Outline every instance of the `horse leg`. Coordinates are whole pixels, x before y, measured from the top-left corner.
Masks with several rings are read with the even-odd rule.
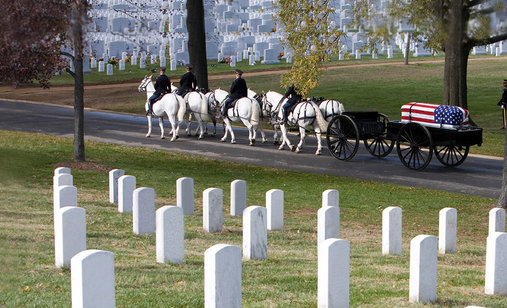
[[[262,139],[262,143],[266,143],[267,141],[265,134],[262,128],[262,125],[260,124],[259,123],[258,128],[261,134]]]
[[[192,113],[190,113],[188,115],[188,120],[186,117],[184,121],[185,121],[186,129],[187,136],[190,136],[191,134],[190,126],[192,118]]]
[[[164,139],[165,139],[164,133],[163,118],[164,117],[159,117],[159,125],[161,133],[161,137],[159,138]]]
[[[279,144],[278,137],[278,132],[277,125],[273,125],[274,134],[273,137],[273,141],[274,145],[278,145]]]
[[[256,130],[256,128],[247,120],[242,118],[241,120],[246,127],[247,127],[249,135],[248,137],[249,139],[249,145],[252,146],[255,144]]]
[[[297,146],[295,152],[298,153],[301,151],[306,135],[306,132],[305,127],[301,126],[299,127],[300,141]]]
[[[196,131],[196,136],[199,131],[198,139],[203,139],[204,137],[204,126],[205,126],[204,122],[200,117],[196,117],[198,121],[198,127]]]
[[[172,142],[179,138],[178,132],[179,134],[179,124],[177,120],[175,115],[168,115],[169,121],[173,129],[172,130],[172,138],[169,140]]]
[[[228,119],[226,118],[224,118],[224,123],[223,121],[224,127],[224,135],[221,139],[221,142],[225,142],[227,138],[229,131],[230,123]],[[231,128],[231,132],[232,134],[232,130]],[[232,140],[231,141],[232,143]]]
[[[287,134],[287,130],[285,125],[283,124],[281,125],[280,126],[281,133],[282,135],[282,139],[281,144],[279,148],[279,150],[283,150],[283,148],[284,144],[288,144],[287,145],[292,152],[294,150],[294,146],[291,144]]]
[[[145,135],[147,138],[151,136],[152,128],[152,117],[150,113],[147,117],[148,123],[148,131],[146,135]]]
[[[317,141],[317,149],[315,153],[315,155],[321,155],[322,147],[321,136],[321,132],[319,128],[314,128],[315,130]]]

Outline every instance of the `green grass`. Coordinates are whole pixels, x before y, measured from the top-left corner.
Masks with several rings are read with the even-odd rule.
[[[234,178],[248,181],[248,205],[265,205],[265,192],[275,187],[285,191],[285,230],[268,233],[268,260],[244,261],[242,265],[243,289],[243,306],[248,307],[315,307],[317,303],[317,211],[320,207],[322,190],[331,189],[340,190],[341,237],[351,242],[350,307],[420,307],[408,302],[409,264],[409,241],[418,234],[438,235],[438,211],[445,206],[458,209],[458,253],[438,256],[438,303],[426,306],[462,307],[468,305],[499,307],[507,305],[507,297],[484,295],[485,248],[489,210],[494,206],[495,200],[465,195],[331,176],[238,164],[173,153],[92,142],[86,142],[88,161],[122,169],[137,178],[137,186],[152,187],[157,191],[156,206],[176,204],[175,183],[180,176],[194,177],[196,215],[185,217],[185,263],[181,265],[155,263],[155,235],[136,236],[132,232],[132,215],[119,213],[108,201],[108,173],[73,169],[74,184],[78,189],[78,204],[87,211],[87,248],[112,251],[115,256],[116,300],[118,307],[198,307],[203,305],[203,255],[205,250],[217,243],[227,243],[242,246],[241,218],[228,216],[230,183]],[[52,175],[57,163],[70,160],[73,148],[71,139],[28,133],[0,131],[0,260],[0,307],[70,307],[70,270],[55,268],[52,211]],[[381,256],[381,211],[389,205],[403,208],[403,256]],[[210,235],[202,230],[202,191],[210,187],[222,188],[224,192],[224,231]]]

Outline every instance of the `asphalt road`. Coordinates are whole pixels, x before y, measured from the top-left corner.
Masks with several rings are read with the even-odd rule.
[[[279,151],[272,143],[272,131],[266,132],[270,142],[262,144],[259,137],[256,146],[248,146],[246,129],[235,128],[237,144],[219,142],[223,132],[221,125],[217,128],[217,136],[207,136],[202,140],[186,135],[185,131],[180,129],[180,138],[174,142],[170,142],[168,138],[161,140],[157,121],[153,121],[154,126],[151,138],[146,138],[147,122],[145,117],[87,110],[85,114],[85,139],[138,147],[147,147],[161,150],[202,156],[214,159],[294,170],[342,176],[374,181],[394,183],[414,187],[421,187],[452,192],[495,198],[499,197],[502,179],[502,159],[475,156],[471,155],[461,166],[454,168],[442,166],[435,157],[425,171],[414,171],[403,166],[395,151],[385,158],[379,159],[372,156],[361,146],[355,157],[347,162],[340,161],[331,156],[323,139],[323,155],[314,156],[316,141],[313,136],[308,137],[302,152],[294,153],[287,150]],[[18,102],[0,101],[0,129],[43,133],[73,138],[73,108]],[[290,136],[293,143],[299,139],[295,134]],[[165,120],[166,136],[169,131],[167,120]]]

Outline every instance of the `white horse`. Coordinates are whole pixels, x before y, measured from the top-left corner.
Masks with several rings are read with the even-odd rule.
[[[232,128],[231,121],[240,121],[248,128],[250,146],[255,144],[256,133],[258,129],[261,134],[263,143],[267,142],[266,141],[265,135],[259,122],[260,118],[261,109],[257,101],[248,97],[244,97],[237,100],[233,108],[229,108],[227,112],[227,117],[224,118],[225,128],[224,136],[221,139],[222,143],[226,141],[229,131],[231,135],[231,143],[236,143],[234,133]],[[229,94],[225,91],[221,89],[216,89],[213,93],[216,102],[218,106],[222,107]]]
[[[181,104],[174,93],[169,93],[164,95],[161,99],[154,103],[152,107],[153,114],[159,119],[159,125],[161,132],[161,139],[165,139],[164,133],[163,118],[166,114],[172,127],[172,137],[170,141],[173,141],[179,138],[179,124],[182,120],[186,110],[185,105]],[[145,76],[138,87],[138,92],[146,92],[147,98],[145,105],[145,110],[148,111],[148,99],[152,96],[155,91],[151,76]],[[148,131],[145,137],[150,137],[152,130],[152,114],[147,114],[148,124]]]
[[[319,103],[318,104],[320,110],[326,121],[329,122],[334,116],[342,114],[345,110],[343,104],[336,100],[324,100]]]
[[[208,103],[204,95],[197,91],[187,92],[184,97],[177,95],[178,99],[183,101],[183,103],[187,108],[188,117],[185,117],[184,120],[186,125],[186,129],[187,135],[191,135],[190,126],[192,115],[195,117],[198,124],[195,134],[198,135],[199,140],[203,138],[205,131],[205,123],[209,120],[208,111]]]
[[[324,118],[318,106],[313,101],[302,101],[297,103],[293,109],[287,116],[287,124],[283,123],[280,124],[280,128],[282,133],[282,142],[278,150],[283,150],[285,143],[291,150],[295,150],[289,139],[287,133],[287,125],[295,125],[299,127],[300,140],[295,149],[296,152],[300,152],[304,143],[306,136],[306,127],[311,125],[316,134],[317,142],[317,149],[314,155],[320,155],[322,150],[321,132],[327,130],[327,126],[328,124]],[[268,91],[263,98],[263,109],[270,113],[276,122],[283,118],[283,106],[287,99],[282,99],[283,95],[274,91]]]

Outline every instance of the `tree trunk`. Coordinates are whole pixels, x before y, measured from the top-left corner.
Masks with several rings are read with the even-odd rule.
[[[187,0],[186,6],[187,10],[187,21],[186,21],[189,38],[188,45],[190,63],[193,67],[193,70],[196,76],[197,82],[200,88],[208,89],[208,80],[205,33],[205,26],[204,13],[203,0]]]
[[[409,54],[410,48],[411,34],[409,31],[407,34],[407,40],[405,48],[405,65],[408,65],[409,61]]]
[[[83,74],[83,27],[82,23],[83,13],[85,10],[82,0],[76,0],[74,4],[72,14],[73,14],[72,23],[72,33],[74,56],[73,62],[74,66],[74,113],[74,151],[73,160],[79,162],[85,161],[84,129],[84,97]]]
[[[467,23],[469,19],[469,14],[462,0],[449,1],[447,28],[446,40],[444,44],[445,58],[443,89],[443,99],[442,104],[449,105],[459,106],[467,109],[467,64],[469,55],[471,48],[467,42]]]

